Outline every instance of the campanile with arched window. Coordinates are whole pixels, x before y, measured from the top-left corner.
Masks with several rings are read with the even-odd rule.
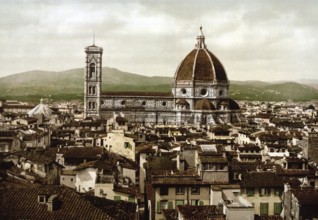
[[[103,48],[93,45],[89,46],[85,48],[86,58],[85,77],[84,88],[84,111],[85,117],[92,116],[99,116],[100,110],[100,98],[101,94],[102,74],[102,60]]]

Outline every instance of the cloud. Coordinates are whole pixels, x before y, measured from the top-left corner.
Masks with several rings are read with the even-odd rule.
[[[35,69],[54,70],[58,71],[73,68],[83,67],[84,53],[84,47],[91,44],[94,31],[96,38],[96,44],[104,48],[104,65],[114,67],[126,71],[149,75],[158,75],[173,76],[176,68],[181,61],[194,47],[199,26],[202,25],[208,47],[223,63],[231,79],[261,79],[265,74],[276,79],[283,79],[287,76],[297,77],[301,71],[301,78],[316,78],[317,66],[316,62],[318,45],[316,38],[318,30],[318,16],[316,12],[318,8],[316,1],[308,0],[305,5],[302,1],[292,0],[287,2],[282,0],[255,1],[249,0],[238,1],[210,0],[178,0],[170,1],[166,0],[112,1],[96,0],[92,1],[32,0],[25,1],[19,0],[0,4],[0,12],[2,16],[0,23],[0,46],[2,50],[0,54],[0,76]]]

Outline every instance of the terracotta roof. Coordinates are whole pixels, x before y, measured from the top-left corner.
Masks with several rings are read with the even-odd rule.
[[[191,177],[181,177],[179,176],[177,177],[170,176],[168,177],[153,178],[152,183],[154,185],[189,185],[187,186],[196,185],[203,185],[220,184],[225,184],[225,182],[208,182],[202,181],[198,176],[197,178]]]
[[[216,57],[215,55],[208,50],[204,48],[195,48],[186,56],[177,69],[175,78],[178,82],[178,80],[189,80],[210,81],[228,81],[224,68],[220,61]]]
[[[87,200],[93,205],[98,208],[102,210],[114,219],[119,220],[134,220],[136,216],[136,204],[131,202],[122,201],[115,201],[90,195],[85,193],[84,198]]]
[[[229,163],[228,162],[226,158],[217,156],[200,156],[200,159],[201,163],[205,164],[206,163],[214,163],[221,164],[219,163],[225,164]]]
[[[184,219],[191,220],[224,220],[226,219],[224,215],[223,214],[219,214],[219,210],[218,210],[217,206],[213,205],[205,206],[196,206],[184,205],[180,205],[176,207],[180,213],[183,217]]]
[[[276,216],[278,215],[274,216],[276,215],[272,216],[263,216],[255,215],[254,218],[256,220],[282,220],[284,219],[280,216]]]
[[[139,197],[140,196],[140,192],[138,187],[132,187],[130,186],[128,187],[114,186],[114,189],[112,189],[116,192],[118,192],[126,194],[135,196]]]
[[[163,209],[162,211],[164,216],[166,220],[177,220],[178,218],[178,214],[176,210],[177,209]]]
[[[101,147],[72,147],[74,148],[70,148],[64,155],[63,154],[64,158],[80,158],[93,159],[97,159],[101,157],[98,155],[101,155],[103,151],[103,148]]]
[[[3,219],[110,219],[115,219],[106,214],[104,211],[94,206],[88,201],[74,191],[66,187],[60,186],[45,185],[44,186],[25,188],[20,188],[0,189],[0,197],[2,198],[0,201],[0,218]],[[48,211],[48,208],[46,204],[40,204],[38,201],[38,195],[57,195],[57,202],[56,210],[52,211]]]
[[[27,158],[26,159],[31,161],[37,163],[49,164],[54,162],[55,161],[55,157],[46,156],[44,152],[33,152],[23,151],[20,151],[15,153],[16,156]]]
[[[176,101],[176,104],[188,106],[190,104],[183,98],[179,99]]]
[[[243,174],[241,183],[239,184],[243,187],[283,187],[283,178],[277,175],[273,172],[251,172]]]
[[[201,99],[201,100],[196,101],[194,108],[196,110],[214,110],[216,109],[214,105],[209,100],[205,99]]]
[[[307,188],[303,188],[301,189],[293,189],[292,192],[297,199],[301,206],[306,205],[316,205],[314,206],[318,207],[318,189]]]
[[[122,92],[103,92],[102,95],[109,96],[132,96],[149,97],[154,97],[152,96],[159,97],[157,96],[162,97],[172,98],[173,96],[171,92],[142,92],[128,91],[124,91]]]
[[[231,99],[229,99],[229,109],[234,110],[239,110],[240,108],[240,107],[237,102]]]

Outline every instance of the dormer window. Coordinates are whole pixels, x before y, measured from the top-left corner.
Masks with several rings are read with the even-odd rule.
[[[38,202],[42,204],[45,204],[47,202],[47,198],[48,196],[44,194],[40,194],[39,196],[38,194]]]

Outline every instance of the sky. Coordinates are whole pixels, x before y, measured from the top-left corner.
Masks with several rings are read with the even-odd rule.
[[[217,56],[224,66],[230,80],[260,80],[264,81],[310,79],[318,79],[318,1],[314,0],[175,0],[82,0],[0,0],[0,77],[21,72],[35,70],[60,71],[76,68],[84,68],[85,62],[84,48],[93,44],[93,37],[95,32],[95,44],[103,48],[103,66],[113,67],[120,70],[150,76],[168,76],[173,77],[178,66],[182,60],[194,47],[200,26],[202,26],[206,44],[208,49]]]

